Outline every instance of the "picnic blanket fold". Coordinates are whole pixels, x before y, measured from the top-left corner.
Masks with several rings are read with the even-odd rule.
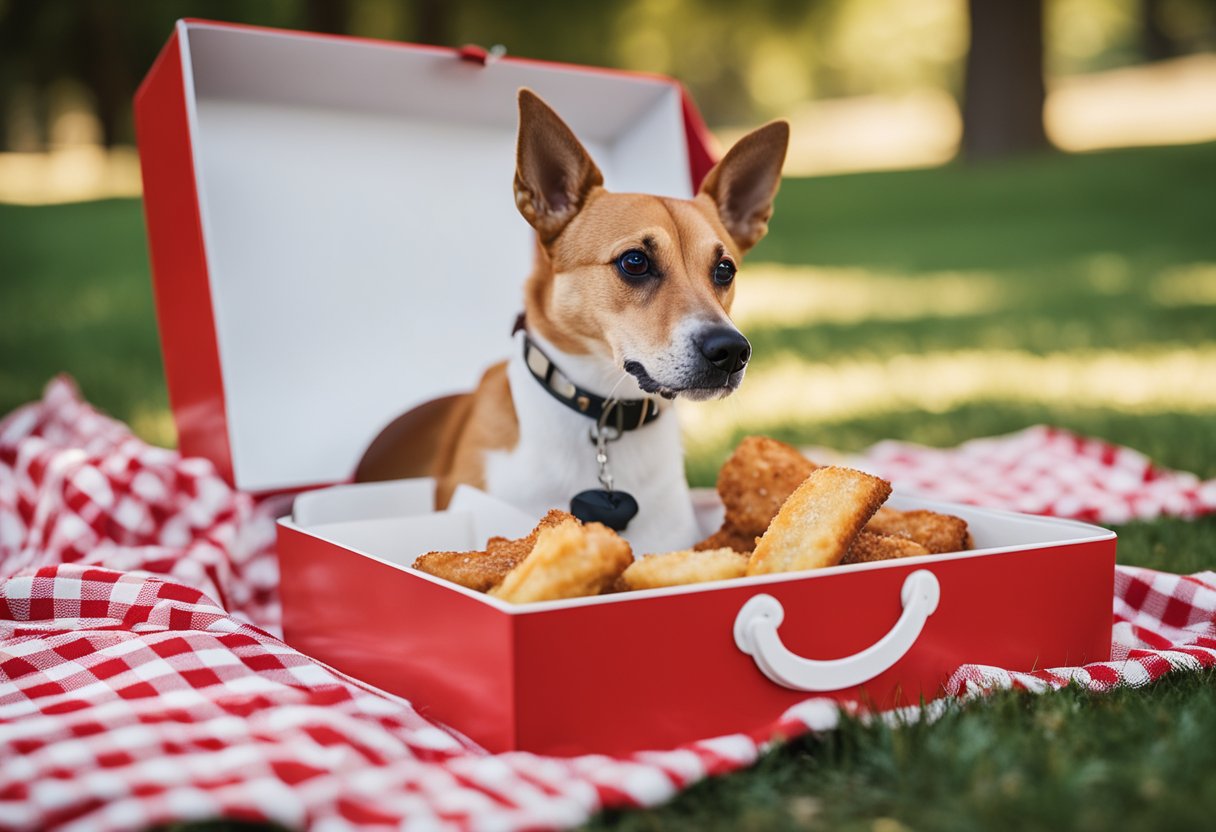
[[[679,748],[612,757],[547,758],[525,753],[491,755],[428,719],[409,702],[364,685],[290,648],[278,638],[277,565],[273,553],[273,517],[285,504],[257,500],[229,489],[207,462],[149,446],[84,402],[69,379],[52,380],[43,399],[0,420],[0,829],[132,829],[169,821],[219,816],[272,820],[293,828],[527,829],[572,827],[605,807],[655,805],[701,778],[750,765],[772,739],[833,728],[841,713],[831,700],[809,698],[754,735],[719,736]],[[1172,670],[1216,666],[1216,573],[1182,576],[1119,566],[1114,600],[1114,659],[1080,668],[1021,669],[962,666],[946,686],[957,697],[1010,686],[1039,692],[1072,683],[1101,691],[1117,684],[1143,685]],[[1210,485],[1189,481],[1190,503],[1153,498],[1158,509],[1190,515],[1210,510]],[[907,478],[919,470],[907,447],[879,446],[872,459]],[[1020,446],[1045,441],[1058,452],[1063,432],[1036,429],[1003,440]],[[975,482],[967,493],[999,503],[1005,479],[987,492]],[[1086,460],[1095,457],[1091,440],[1070,441]],[[1173,473],[1155,470],[1142,483],[1171,482]],[[951,451],[928,452],[948,467]],[[1097,458],[1125,459],[1120,448]],[[998,437],[986,452],[1003,453]]]
[[[1216,480],[1202,481],[1194,473],[1165,469],[1138,451],[1056,427],[1037,425],[1008,435],[970,440],[954,448],[941,449],[890,440],[877,443],[854,460],[858,465],[891,481],[897,487],[931,498],[1098,523],[1119,524],[1134,520],[1151,520],[1163,516],[1192,518],[1216,512]]]

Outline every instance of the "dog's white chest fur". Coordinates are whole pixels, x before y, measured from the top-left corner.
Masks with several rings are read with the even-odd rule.
[[[515,356],[508,364],[508,378],[519,424],[519,442],[512,451],[488,451],[485,461],[485,485],[491,494],[538,518],[552,508],[568,510],[571,498],[580,491],[600,488],[595,448],[588,436],[592,421],[556,401],[529,372],[518,349]],[[634,495],[640,510],[622,535],[631,543],[636,556],[688,548],[700,537],[684,470],[679,424],[671,406],[658,419],[639,429],[630,431],[608,446],[610,465],[616,488]]]

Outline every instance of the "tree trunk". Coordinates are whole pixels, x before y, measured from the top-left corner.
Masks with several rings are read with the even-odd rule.
[[[24,152],[39,152],[47,149],[49,134],[49,110],[47,89],[53,77],[48,70],[48,60],[40,60],[46,53],[36,48],[42,44],[30,44],[28,32],[34,31],[43,9],[38,3],[0,3],[0,112],[0,150],[12,150]],[[16,113],[14,102],[20,94],[29,125],[22,135],[17,135],[10,120]]]
[[[1177,57],[1181,52],[1178,45],[1161,24],[1161,0],[1140,0],[1140,43],[1142,55],[1145,61],[1152,62]]]
[[[92,94],[101,128],[103,146],[110,147],[132,138],[128,129],[130,91],[133,85],[124,56],[128,50],[126,34],[130,29],[127,5],[110,0],[92,0],[87,6],[89,22],[82,32],[86,72],[84,79]]]
[[[967,58],[963,108],[962,156],[969,161],[995,158],[1043,149],[1049,146],[1043,124],[1045,89],[1043,69],[1043,0],[969,0],[971,42]]]
[[[349,5],[347,0],[308,0],[306,7],[306,26],[310,31],[335,34],[348,34]]]
[[[414,40],[419,43],[446,46],[456,46],[452,43],[451,20],[453,11],[456,4],[454,0],[414,0]]]

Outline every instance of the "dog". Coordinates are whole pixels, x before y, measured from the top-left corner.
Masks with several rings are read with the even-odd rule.
[[[392,424],[370,445],[355,475],[356,482],[428,475],[437,478],[437,507],[445,508],[457,484],[477,486],[538,517],[600,484],[616,506],[622,491],[636,499],[636,513],[622,532],[640,555],[689,547],[699,536],[683,465],[682,443],[672,399],[707,400],[729,396],[741,384],[752,350],[729,316],[740,258],[766,234],[789,139],[788,123],[776,120],[741,138],[707,176],[691,200],[605,191],[601,172],[573,132],[539,96],[524,88],[518,94],[519,121],[514,188],[516,207],[536,232],[536,263],[524,286],[524,308],[514,358],[489,368],[473,393],[442,398],[418,407]]]

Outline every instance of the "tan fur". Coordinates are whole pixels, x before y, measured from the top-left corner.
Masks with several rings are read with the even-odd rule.
[[[470,397],[470,404],[462,419],[453,421],[440,442],[431,472],[437,479],[436,506],[441,509],[446,507],[457,485],[462,483],[484,489],[484,452],[491,450],[511,450],[518,442],[519,428],[506,375],[506,362],[493,365],[484,375],[478,387]]]
[[[430,476],[434,468],[437,449],[453,423],[463,423],[471,403],[471,393],[448,396],[427,402],[400,416],[383,429],[366,450],[352,478],[357,482],[367,482]]]
[[[742,255],[764,235],[788,139],[788,125],[776,121],[743,138],[708,175],[701,193],[689,200],[605,191],[599,170],[566,124],[533,93],[521,89],[515,196],[517,208],[537,233],[535,266],[524,287],[527,327],[567,354],[600,356],[622,367],[626,349],[662,352],[679,321],[693,317],[724,318],[734,298],[734,285],[718,287],[711,278],[720,254],[740,266]],[[459,482],[483,487],[485,451],[514,449],[520,433],[503,364],[491,369],[468,400],[451,403],[444,415],[447,424],[428,445],[400,430],[377,441],[376,478],[388,478],[394,470],[416,470],[417,461],[392,464],[392,457],[428,460],[427,470],[439,480],[438,503],[444,507]],[[662,279],[642,288],[622,280],[614,263],[626,250],[642,248],[649,238]]]
[[[697,311],[711,317],[719,311],[728,312],[734,297],[734,284],[725,289],[715,286],[708,276],[717,262],[716,252],[719,245],[739,263],[741,256],[715,215],[709,198],[678,200],[639,194],[617,194],[595,188],[584,207],[552,245],[541,249],[525,288],[525,308],[529,327],[562,350],[576,355],[597,352],[620,363],[624,358],[613,354],[613,335],[627,332],[657,350],[663,347],[677,321]],[[640,247],[644,239],[653,238],[664,277],[639,303],[641,291],[617,277],[613,263],[623,252]]]
[[[436,508],[445,509],[457,485],[464,483],[478,487],[484,487],[482,456],[486,450],[510,450],[518,443],[518,426],[506,373],[506,363],[502,362],[488,369],[473,393],[446,397],[423,404],[390,423],[373,442],[365,453],[353,477],[356,483],[429,476],[437,479]]]

